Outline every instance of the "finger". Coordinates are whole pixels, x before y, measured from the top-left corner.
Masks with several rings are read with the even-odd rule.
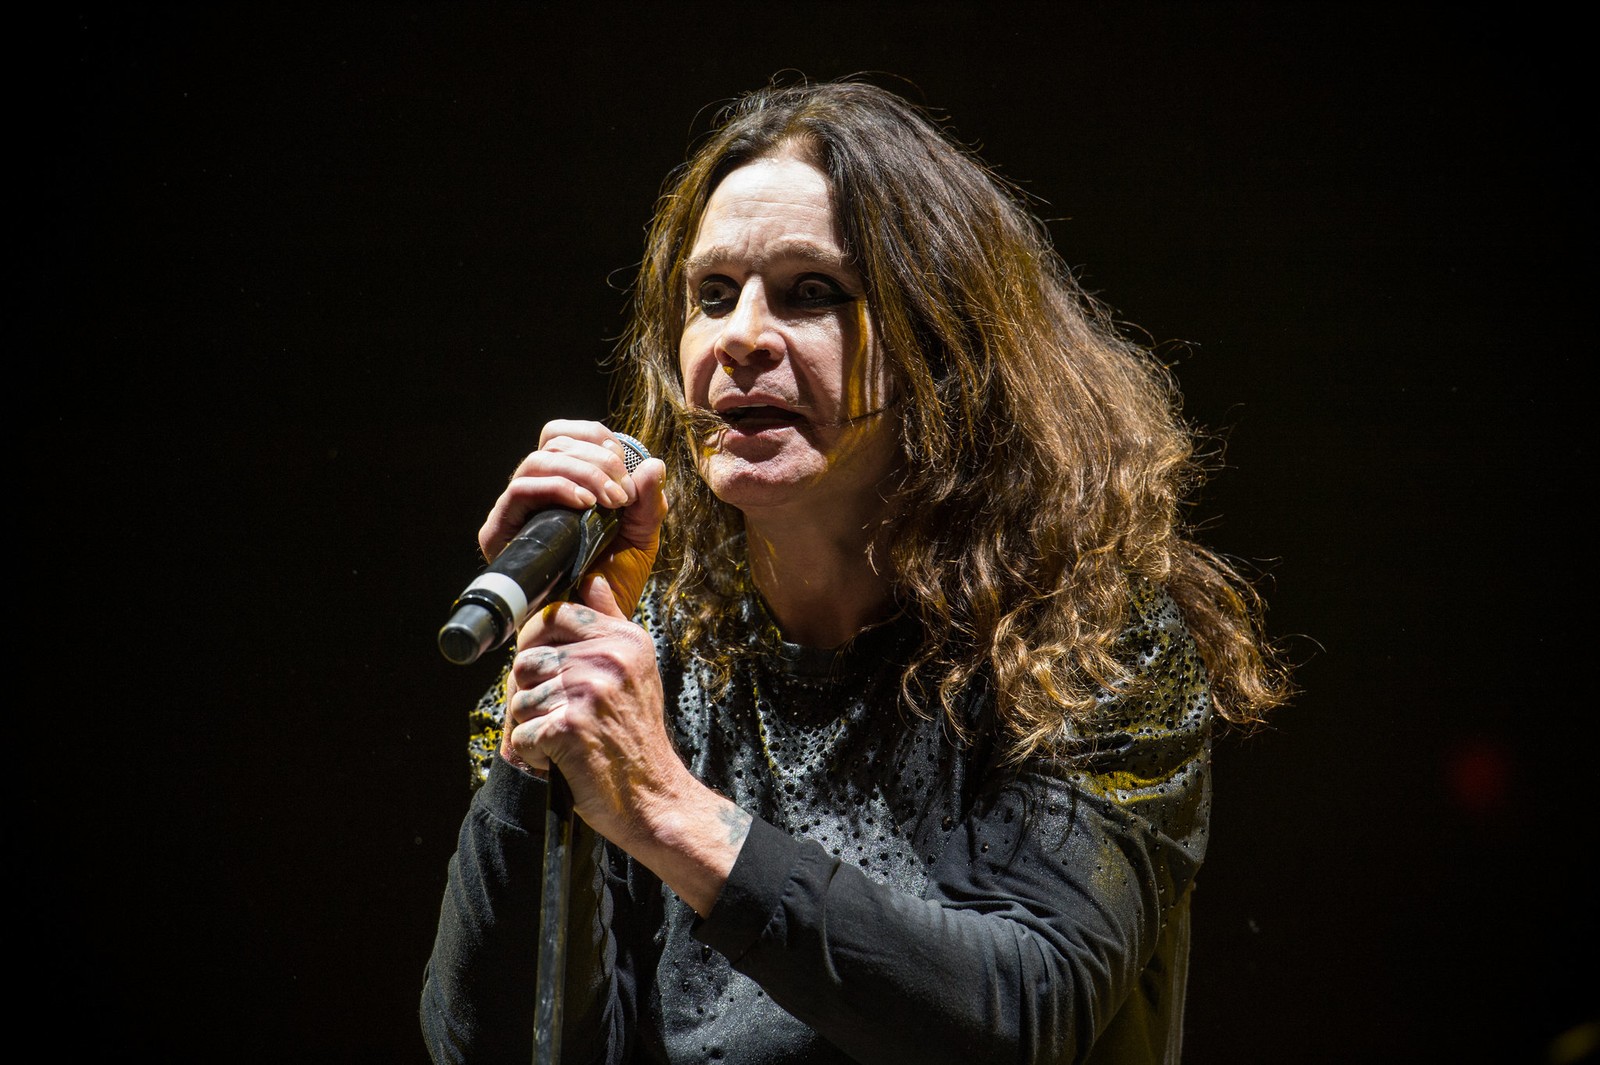
[[[524,477],[513,481],[495,502],[478,533],[478,542],[483,558],[491,562],[521,530],[533,514],[550,507],[565,507],[582,511],[593,505],[595,498],[592,491],[571,480],[557,477],[545,478]]]
[[[534,721],[567,706],[567,694],[563,678],[559,674],[531,688],[518,691],[507,706],[508,720],[513,721],[513,728],[527,722]]]
[[[503,735],[501,755],[504,759],[541,777],[546,776],[551,766],[549,756],[540,746],[540,741],[552,720],[564,712],[562,707],[552,713],[507,729]]]
[[[479,544],[485,558],[491,561],[520,530],[532,515],[553,505],[582,510],[598,505],[610,508],[625,507],[639,496],[621,455],[622,446],[611,438],[604,445],[557,435],[548,441],[548,448],[530,454],[522,461],[504,491],[496,501],[479,532]]]
[[[524,646],[513,659],[511,673],[515,687],[511,698],[534,689],[559,675],[566,661],[566,652],[557,647],[549,646],[546,640],[536,645]]]
[[[631,504],[636,497],[629,479],[629,463],[637,460],[638,450],[631,446],[624,446],[617,436],[601,423],[585,422],[555,421],[547,424],[541,434],[540,451],[563,452],[572,454],[593,462],[608,473],[612,479],[628,488],[627,503]]]
[[[626,500],[631,489],[612,480],[592,465],[574,465],[567,473],[541,477],[523,477],[511,482],[491,510],[478,534],[480,548],[486,560],[493,560],[522,529],[530,517],[550,507],[564,507],[583,511],[599,503],[608,506],[620,505]]]
[[[567,692],[561,674],[557,674],[521,690],[513,687],[506,704],[506,714],[501,739],[501,756],[507,761],[542,777],[549,770],[549,757],[539,744],[546,733],[546,723],[552,716],[565,714],[568,707]],[[539,655],[527,655],[527,661],[538,662]]]
[[[531,764],[528,755],[532,756],[533,762],[542,762],[542,757],[535,748],[525,746],[523,742],[537,735],[537,731],[525,732],[519,736],[516,731],[525,724],[517,720],[515,711],[517,691],[514,680],[508,676],[508,692],[499,740],[499,753],[502,759],[522,770],[543,778],[548,768],[547,760],[538,765]]]
[[[549,604],[534,613],[519,632],[518,645],[522,649],[512,665],[521,686],[525,676],[529,678],[529,686],[558,671],[565,662],[565,645],[606,636],[614,621],[585,603],[561,600]],[[556,663],[554,669],[549,669],[552,662]]]
[[[541,428],[539,448],[545,448],[549,441],[559,436],[565,436],[577,440],[589,441],[597,445],[603,445],[605,441],[614,439],[614,434],[607,426],[598,421],[569,419],[555,419],[548,422]]]
[[[630,476],[631,484],[625,486],[632,490],[631,500],[621,517],[620,536],[631,543],[639,545],[654,541],[668,510],[668,503],[664,491],[666,468],[664,462],[656,457],[643,462]]]
[[[601,615],[625,621],[629,618],[631,612],[624,612],[619,605],[617,598],[609,582],[603,572],[597,571],[588,575],[580,585],[580,599],[583,604]]]
[[[614,619],[606,617],[587,603],[572,603],[563,599],[539,611],[523,630],[536,626],[533,635],[550,650],[564,653],[563,645],[588,640],[597,640],[611,634],[607,632]]]
[[[539,493],[546,481],[564,479],[587,490],[589,494],[584,505],[593,505],[597,502],[609,507],[624,507],[633,497],[625,464],[607,449],[585,445],[583,452],[546,450],[533,453],[524,460],[502,494],[516,499],[522,496]]]
[[[513,477],[545,474],[553,469],[564,473],[577,468],[574,464],[587,464],[614,482],[621,483],[629,473],[622,446],[613,438],[599,443],[561,435],[550,438],[540,448],[523,459]],[[614,506],[624,505],[629,500],[618,500],[607,504]]]

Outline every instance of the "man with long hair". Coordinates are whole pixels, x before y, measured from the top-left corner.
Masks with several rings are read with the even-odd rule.
[[[490,513],[479,542],[491,559],[538,508],[623,507],[619,537],[573,602],[547,607],[525,625],[504,681],[483,702],[495,736],[452,866],[422,1003],[423,1031],[436,1061],[528,1061],[532,1036],[539,854],[529,834],[543,819],[548,768],[560,770],[582,823],[562,1035],[566,1061],[1173,1062],[1180,1054],[1191,892],[1207,835],[1210,740],[1215,719],[1252,723],[1286,696],[1289,683],[1260,634],[1260,601],[1227,563],[1186,536],[1179,510],[1201,474],[1169,374],[1080,291],[1021,199],[910,104],[879,87],[847,82],[770,88],[739,99],[662,193],[634,293],[632,325],[619,351],[618,425],[658,456],[629,473],[611,427],[594,422],[551,422]]]

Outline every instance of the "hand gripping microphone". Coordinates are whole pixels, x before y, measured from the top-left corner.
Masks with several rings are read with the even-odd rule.
[[[565,507],[552,507],[534,514],[487,568],[455,599],[451,617],[437,635],[441,652],[452,663],[468,665],[512,636],[532,613],[552,600],[567,597],[615,535],[620,521],[620,511],[598,506],[581,511]],[[625,466],[630,474],[651,456],[641,443],[632,437],[618,432],[615,437],[623,445]]]

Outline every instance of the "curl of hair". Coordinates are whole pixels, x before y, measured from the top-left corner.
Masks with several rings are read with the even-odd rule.
[[[694,440],[702,438],[684,404],[677,349],[688,297],[681,269],[712,191],[731,170],[764,156],[796,149],[828,175],[846,249],[854,258],[898,399],[894,410],[904,462],[872,554],[903,609],[919,615],[925,637],[901,681],[907,706],[937,705],[961,735],[961,692],[983,680],[994,692],[995,731],[1014,761],[1048,745],[1068,721],[1091,713],[1099,692],[1132,679],[1117,651],[1136,581],[1164,585],[1180,607],[1206,664],[1218,713],[1234,723],[1254,723],[1289,694],[1287,675],[1259,634],[1263,603],[1233,566],[1185,537],[1179,510],[1203,477],[1173,379],[1152,354],[1121,336],[1104,309],[1081,290],[1020,195],[902,98],[868,83],[846,82],[769,87],[737,99],[684,166],[671,175],[657,207],[633,296],[631,324],[619,350],[622,420],[667,464],[674,494],[658,565],[679,618],[677,644],[723,679],[746,647],[735,603],[751,589],[743,558],[728,557],[743,530],[741,513],[717,500],[697,474]]]

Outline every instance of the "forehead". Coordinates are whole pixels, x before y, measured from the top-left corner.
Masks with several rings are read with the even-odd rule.
[[[816,244],[839,245],[832,191],[826,175],[813,164],[789,153],[759,158],[734,169],[719,183],[707,202],[689,256],[700,260],[717,251],[748,253],[767,243],[797,239]]]

